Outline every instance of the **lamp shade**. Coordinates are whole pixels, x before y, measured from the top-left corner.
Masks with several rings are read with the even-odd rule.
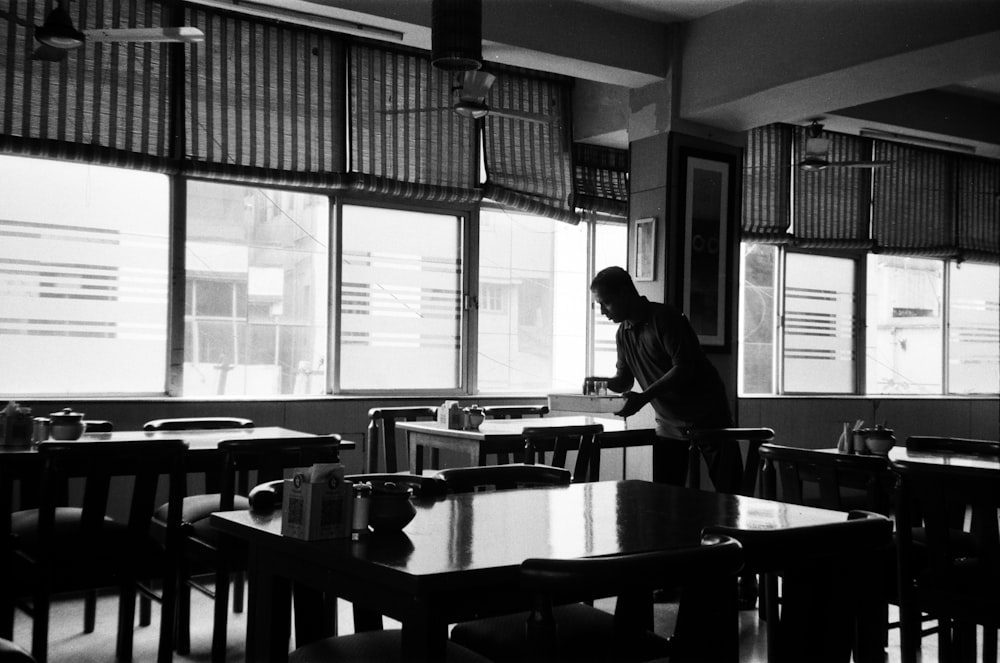
[[[482,4],[481,0],[432,0],[432,63],[434,67],[448,71],[457,71],[478,70],[482,65],[482,35]]]

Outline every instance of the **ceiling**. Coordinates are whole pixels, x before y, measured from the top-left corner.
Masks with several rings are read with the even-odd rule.
[[[599,127],[576,139],[628,145],[651,104],[661,126],[663,115],[734,133],[777,121],[804,124],[818,118],[831,130],[852,133],[873,130],[971,148],[978,154],[1000,159],[1000,2],[990,0],[749,0],[483,0],[483,59],[560,73],[578,78],[587,97],[575,104],[576,112],[600,117]],[[431,0],[267,0],[258,4],[237,0],[241,9],[265,6],[318,22],[338,20],[341,29],[374,37],[429,50]],[[594,124],[593,117],[574,117],[575,130]],[[232,0],[198,0],[210,4],[227,4]]]

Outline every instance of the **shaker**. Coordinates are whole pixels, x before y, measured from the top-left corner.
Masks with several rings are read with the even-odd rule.
[[[352,539],[357,540],[362,534],[367,532],[369,523],[369,515],[371,502],[372,488],[371,483],[355,483],[353,486],[353,501],[351,535]]]

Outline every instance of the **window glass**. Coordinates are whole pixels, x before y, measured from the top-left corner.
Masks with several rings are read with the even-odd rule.
[[[487,295],[487,309],[480,304],[478,342],[478,383],[480,392],[522,392],[579,391],[585,372],[587,309],[589,302],[587,275],[587,231],[585,223],[575,226],[553,220],[492,209],[481,211],[479,292]],[[493,302],[503,302],[503,307],[496,308]]]
[[[948,341],[949,363],[949,394],[1000,393],[1000,266],[968,263],[962,264],[952,263],[950,268],[949,291],[949,326]]]
[[[165,175],[47,160],[0,156],[0,264],[0,391],[11,394],[164,393],[165,387],[167,320],[169,182]]]
[[[823,393],[852,393],[854,389],[854,371],[853,366],[855,281],[853,260],[823,256],[788,253],[785,264],[783,370],[784,392]]]
[[[596,224],[594,238],[595,272],[612,265],[625,266],[627,261],[627,223],[619,224]],[[612,322],[600,313],[596,307],[594,311],[593,348],[593,374],[599,376],[610,376],[616,372],[617,353],[615,336],[619,325]]]
[[[777,278],[777,247],[769,245],[744,243],[742,247],[740,310],[739,315],[740,332],[738,389],[740,394],[775,394],[774,375],[774,363],[776,319],[775,297]]]
[[[347,390],[454,389],[461,387],[462,267],[462,218],[457,216],[345,205],[342,212],[342,272],[340,324],[340,389]]]
[[[329,203],[327,197],[280,190],[193,181],[188,183],[186,262],[185,345],[183,388],[184,396],[315,394],[325,393],[328,338],[328,253]]]
[[[868,255],[866,354],[866,392],[870,394],[942,394],[943,312],[943,261],[883,255]]]

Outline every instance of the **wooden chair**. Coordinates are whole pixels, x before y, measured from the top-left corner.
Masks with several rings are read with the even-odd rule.
[[[0,607],[5,629],[12,629],[15,603],[33,618],[32,655],[40,663],[46,660],[51,595],[114,586],[120,598],[116,655],[121,660],[131,660],[136,593],[150,591],[143,579],[159,575],[163,580],[158,661],[172,660],[176,595],[176,551],[180,542],[180,500],[183,494],[185,444],[179,440],[154,440],[138,442],[41,442],[38,448],[42,470],[39,508],[4,514],[4,564],[9,576],[0,589]],[[163,525],[164,554],[150,535],[149,524],[156,505],[157,489],[161,474],[169,478],[169,501],[176,515]],[[134,480],[131,495],[122,518],[108,514],[111,480],[122,476]],[[57,497],[70,479],[84,483],[81,507],[60,506]],[[28,596],[29,603],[18,600]]]
[[[309,465],[320,462],[336,462],[339,458],[340,435],[332,435],[289,438],[244,438],[224,440],[218,444],[221,461],[219,471],[220,493],[184,497],[181,507],[183,540],[177,561],[179,571],[177,623],[177,651],[182,654],[188,653],[190,645],[190,611],[191,589],[195,589],[214,600],[212,661],[222,663],[226,658],[226,649],[229,589],[232,575],[246,569],[246,549],[221,534],[210,525],[208,517],[211,512],[250,509],[248,496],[238,493],[239,476],[255,471],[257,483],[282,478],[285,469]],[[165,504],[156,513],[152,522],[155,531],[171,513]],[[210,587],[198,581],[205,574],[211,574],[215,584]]]
[[[171,418],[151,420],[146,422],[143,426],[143,431],[170,431],[204,429],[254,428],[254,422],[250,419],[235,417],[191,417],[189,418]]]
[[[487,419],[521,419],[525,417],[543,417],[550,412],[548,405],[496,405],[494,406],[484,406],[482,409]],[[501,452],[497,454],[497,464],[508,464],[511,458],[507,452]]]
[[[537,458],[541,463],[565,468],[569,452],[576,452],[576,458],[574,463],[573,482],[578,483],[589,480],[591,459],[595,454],[596,436],[604,431],[600,423],[588,425],[549,427],[525,427],[522,432],[524,443],[523,463],[527,465],[535,464]]]
[[[878,629],[858,629],[859,625],[875,623],[885,618],[881,589],[884,553],[892,540],[892,522],[884,515],[863,511],[851,511],[842,522],[812,527],[785,530],[775,537],[760,533],[751,528],[709,527],[706,532],[732,536],[742,542],[747,571],[764,574],[767,654],[768,663],[791,663],[805,660],[830,663],[850,660],[853,648],[856,663],[881,663],[884,657],[882,631]],[[776,574],[780,574],[782,595],[779,603]]]
[[[654,445],[657,438],[654,429],[639,429],[635,430],[611,431],[603,431],[596,436],[594,446],[588,460],[587,481],[600,481],[601,463],[601,452],[606,449],[622,449]]]
[[[1000,625],[1000,536],[997,529],[1000,512],[1000,465],[990,468],[978,468],[900,460],[891,464],[899,477],[897,498],[898,576],[901,628],[902,661],[917,661],[922,632],[920,614],[925,613],[938,620],[938,650],[942,661],[976,660],[976,625],[983,626],[983,660],[996,662],[998,629]],[[922,541],[915,535],[918,524],[923,526]]]
[[[893,490],[894,478],[884,456],[833,453],[812,449],[796,448],[767,443],[760,445],[762,497],[769,499],[842,511],[861,509],[886,515],[890,513],[890,496]]]
[[[707,536],[699,546],[579,559],[528,559],[521,564],[521,585],[531,604],[531,611],[461,623],[452,630],[451,640],[500,663],[527,661],[643,661],[668,656],[671,663],[739,661],[739,633],[734,576],[743,564],[741,545],[730,537]],[[683,587],[674,637],[665,639],[652,632],[652,591],[679,584]],[[618,596],[614,614],[574,601]]]
[[[686,432],[689,443],[688,464],[688,487],[700,488],[702,447],[711,443],[735,445],[744,440],[748,443],[747,452],[744,456],[737,446],[742,459],[741,479],[733,485],[715,486],[716,491],[751,496],[755,494],[758,470],[760,463],[759,448],[762,443],[773,441],[775,432],[769,428],[717,428],[715,429],[691,429]]]
[[[400,470],[397,458],[397,450],[395,421],[435,420],[437,416],[437,408],[432,406],[419,406],[417,407],[391,407],[373,408],[368,411],[369,423],[365,443],[365,454],[364,467],[366,473],[375,473],[383,470],[391,474]],[[438,467],[438,450],[432,450],[431,459],[431,467]],[[379,454],[383,456],[383,468],[379,467]]]
[[[465,493],[492,490],[505,490],[530,487],[569,485],[572,479],[570,471],[563,468],[546,465],[505,464],[499,465],[463,467],[441,470],[434,476],[443,482],[449,493]]]

